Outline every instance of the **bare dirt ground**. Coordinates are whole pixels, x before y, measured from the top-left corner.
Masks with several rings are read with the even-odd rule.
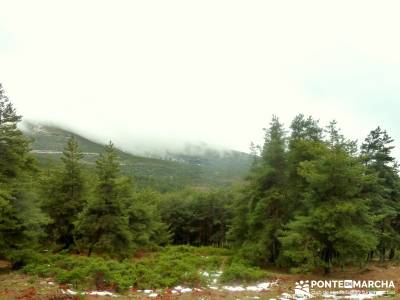
[[[284,293],[293,294],[296,281],[305,280],[328,280],[341,279],[364,280],[394,280],[396,288],[394,291],[396,294],[386,299],[400,299],[400,265],[393,263],[386,263],[384,264],[374,263],[362,269],[356,268],[348,269],[343,271],[335,270],[330,276],[325,276],[321,274],[303,275],[295,275],[277,270],[270,270],[278,281],[278,285],[272,287],[268,291],[256,292],[247,291],[241,292],[233,292],[222,289],[216,290],[208,288],[201,288],[201,291],[194,291],[179,295],[173,294],[167,289],[152,298],[147,294],[134,290],[134,289],[123,295],[115,295],[114,297],[104,296],[93,296],[87,295],[83,296],[69,295],[62,293],[69,287],[57,285],[51,278],[38,278],[7,270],[8,266],[6,262],[0,260],[0,268],[2,271],[0,274],[0,300],[7,300],[19,299],[30,300],[49,300],[86,299],[90,300],[97,299],[102,299],[106,300],[113,299],[124,300],[129,299],[172,299],[187,300],[200,299],[204,300],[219,299],[280,299]]]

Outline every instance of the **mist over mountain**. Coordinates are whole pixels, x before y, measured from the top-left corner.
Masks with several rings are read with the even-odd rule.
[[[205,155],[221,156],[230,155],[236,152],[246,153],[245,152],[233,150],[223,146],[208,143],[201,141],[164,136],[149,136],[145,137],[136,133],[121,132],[89,134],[84,130],[74,129],[70,126],[66,126],[51,122],[42,122],[30,120],[25,120],[20,124],[20,128],[29,135],[43,137],[50,134],[55,130],[59,130],[82,136],[96,143],[105,144],[111,141],[117,145],[119,149],[132,154],[148,157],[166,159],[172,159],[175,157]]]
[[[187,143],[178,148],[172,149],[167,147],[142,152],[126,151],[127,147],[116,142],[111,138],[118,149],[122,169],[125,174],[133,176],[138,186],[151,186],[161,191],[180,188],[184,186],[197,186],[202,187],[217,186],[225,186],[243,180],[249,169],[251,161],[250,155],[243,152],[213,147],[204,143],[195,144]],[[20,126],[23,132],[33,140],[32,151],[43,165],[59,164],[59,158],[70,136],[75,136],[84,155],[83,162],[90,167],[94,165],[99,154],[104,151],[104,145],[108,141],[96,141],[90,138],[54,125],[37,123],[29,121],[23,121]],[[137,149],[143,149],[141,143],[137,142]]]

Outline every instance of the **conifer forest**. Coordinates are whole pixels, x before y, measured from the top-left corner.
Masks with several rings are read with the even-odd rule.
[[[0,0],[0,300],[383,300],[400,299],[400,38],[400,1],[345,0],[329,1],[156,0],[146,1],[120,0]]]
[[[9,263],[9,271],[51,279],[61,285],[69,285],[78,291],[92,288],[103,289],[124,294],[130,289],[163,289],[184,283],[189,289],[206,283],[212,273],[223,282],[246,282],[276,277],[275,270],[283,270],[289,274],[319,274],[325,276],[349,268],[361,269],[375,263],[398,262],[400,246],[400,183],[397,163],[392,153],[395,143],[387,131],[379,127],[372,129],[361,143],[345,138],[335,120],[324,126],[312,117],[298,114],[287,127],[275,115],[265,129],[264,144],[252,146],[247,174],[232,184],[219,186],[186,184],[174,189],[161,190],[150,182],[138,186],[135,177],[123,170],[118,148],[111,141],[105,145],[92,163],[85,162],[85,154],[74,134],[64,136],[63,150],[51,163],[31,150],[34,140],[20,129],[19,125],[22,120],[2,87],[0,93],[0,255],[2,260]]]

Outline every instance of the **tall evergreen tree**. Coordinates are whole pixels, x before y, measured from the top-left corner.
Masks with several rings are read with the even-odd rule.
[[[392,146],[393,140],[385,131],[379,127],[370,132],[361,147],[361,152],[363,161],[368,168],[368,172],[377,176],[377,180],[374,184],[370,186],[370,191],[374,194],[372,206],[372,212],[375,217],[375,221],[379,240],[378,249],[381,261],[385,260],[386,255],[389,250],[389,257],[393,258],[396,250],[400,245],[400,189],[398,171],[398,167],[395,159],[391,153],[394,147]]]
[[[70,247],[74,242],[73,238],[74,226],[79,214],[83,209],[87,200],[87,185],[83,173],[82,166],[80,162],[83,157],[82,153],[79,149],[78,143],[75,137],[71,137],[68,141],[61,158],[63,163],[63,167],[61,171],[54,175],[48,180],[44,182],[44,187],[47,195],[47,200],[44,204],[45,209],[53,221],[49,228],[50,235],[53,240],[64,248]]]
[[[275,261],[279,255],[280,249],[280,243],[278,239],[278,233],[287,218],[287,196],[286,189],[287,179],[286,166],[287,162],[286,151],[286,139],[284,127],[274,115],[269,128],[265,130],[265,140],[260,160],[249,177],[248,187],[245,190],[242,198],[238,200],[236,217],[234,218],[231,236],[242,244],[243,251],[249,259],[259,264],[263,264]]]
[[[12,263],[16,266],[23,263],[25,257],[29,250],[37,246],[37,240],[40,236],[42,232],[42,226],[47,220],[39,209],[33,190],[33,176],[36,170],[33,158],[29,155],[29,142],[23,135],[21,131],[17,128],[17,124],[21,121],[21,116],[17,115],[16,111],[6,95],[0,83],[0,257],[11,259]]]
[[[288,188],[289,202],[289,209],[293,214],[301,212],[304,207],[302,195],[305,193],[308,184],[304,177],[299,174],[300,166],[302,162],[316,159],[320,156],[323,150],[323,129],[319,126],[319,122],[310,116],[306,118],[303,114],[300,114],[295,117],[290,126],[291,132],[288,149],[288,161],[287,165],[288,179],[289,184]]]
[[[284,249],[282,258],[290,260],[289,264],[302,271],[309,271],[317,267],[323,267],[326,273],[330,272],[333,264],[342,265],[349,262],[364,261],[367,255],[376,245],[375,233],[372,224],[373,219],[369,209],[370,201],[369,194],[365,193],[367,186],[374,180],[373,176],[366,176],[365,168],[354,154],[354,143],[343,138],[334,122],[329,125],[328,139],[323,147],[323,151],[320,156],[312,160],[302,162],[298,173],[307,181],[307,189],[303,196],[304,212],[288,223],[282,234],[281,241]]]
[[[117,155],[114,145],[110,142],[105,148],[105,152],[101,154],[96,163],[96,167],[98,180],[94,197],[91,199],[76,223],[75,237],[81,249],[86,250],[89,256],[93,251],[97,252],[106,253],[116,256],[124,256],[131,248],[132,235],[129,228],[129,219],[124,199],[121,195],[118,182],[120,175],[119,161]]]
[[[211,245],[223,246],[227,244],[226,233],[231,221],[231,210],[232,192],[228,190],[206,191],[200,191],[192,189],[184,189],[186,190],[165,195],[159,205],[164,222],[168,224],[172,237],[172,241],[176,244]]]
[[[132,246],[133,251],[140,249],[151,248],[157,245],[164,245],[169,242],[170,236],[167,226],[161,220],[161,213],[157,208],[160,196],[155,192],[151,190],[146,190],[134,191],[132,179],[128,177],[123,176],[118,178],[117,182],[118,194],[121,200],[124,204],[124,209],[127,214]]]

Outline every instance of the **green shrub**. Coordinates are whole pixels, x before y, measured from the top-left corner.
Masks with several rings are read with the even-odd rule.
[[[206,283],[207,278],[201,275],[202,270],[212,271],[219,270],[226,259],[227,250],[208,247],[199,248],[188,246],[168,246],[158,252],[149,255],[136,262],[130,260],[118,261],[95,256],[90,257],[64,254],[42,254],[37,256],[35,260],[24,267],[23,272],[42,277],[53,277],[57,282],[72,284],[76,289],[103,288],[113,289],[119,292],[125,291],[131,286],[141,289],[172,287],[178,285],[196,286]]]
[[[242,261],[234,261],[229,265],[225,268],[223,273],[221,276],[221,282],[246,282],[259,280],[271,276],[266,272],[257,267],[253,267]]]

